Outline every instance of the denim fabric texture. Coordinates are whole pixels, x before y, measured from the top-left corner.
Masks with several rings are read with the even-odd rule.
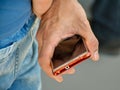
[[[32,27],[28,21],[28,25],[26,25],[26,28],[29,30],[25,36],[21,39],[4,48],[1,48],[0,51],[0,90],[41,90],[41,73],[40,75],[41,70],[39,65],[38,62],[38,45],[35,37],[39,26],[39,19],[31,19],[34,20],[32,25]]]

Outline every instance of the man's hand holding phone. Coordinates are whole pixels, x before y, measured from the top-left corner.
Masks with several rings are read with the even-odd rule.
[[[81,36],[89,51],[91,55],[91,59],[95,61],[99,59],[98,48],[98,41],[93,33],[91,29],[85,13],[83,9],[79,3],[78,4],[77,0],[54,0],[51,7],[42,17],[40,27],[37,33],[37,38],[39,46],[39,63],[44,72],[50,77],[54,79],[59,82],[62,82],[63,80],[62,76],[61,74],[57,76],[53,75],[51,64],[52,57],[53,57],[56,46],[63,40],[66,38],[71,37],[77,34]],[[63,73],[64,74],[72,74],[76,71],[74,70],[76,69],[72,68]]]
[[[71,68],[74,68],[72,67],[87,59],[90,57],[90,53],[87,47],[82,39],[79,35],[75,35],[71,37],[70,37],[66,39],[65,39],[58,44],[55,49],[54,52],[51,62],[51,64],[53,72],[54,75],[58,75],[63,73]]]

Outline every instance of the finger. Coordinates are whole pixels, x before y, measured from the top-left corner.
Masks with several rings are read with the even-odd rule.
[[[97,61],[99,58],[99,53],[98,52],[99,48],[98,50],[99,45],[98,41],[91,29],[90,25],[88,21],[89,20],[87,20],[83,22],[82,27],[81,25],[82,30],[79,30],[79,35],[82,36],[83,39],[87,47],[91,54],[91,58],[93,61]]]
[[[98,41],[94,35],[92,37],[92,34],[90,39],[89,37],[86,41],[85,39],[85,42],[87,46],[89,51],[90,51],[91,55],[91,59],[94,61],[98,61],[99,59],[99,52],[98,54],[99,50],[98,52],[99,48],[98,50],[99,45]]]
[[[60,83],[63,82],[63,77],[60,75],[56,76],[54,76],[54,79],[58,82]]]
[[[39,58],[40,66],[41,66],[42,69],[49,77],[54,79],[58,82],[62,82],[63,81],[63,77],[61,75],[57,76],[53,75],[52,69],[50,64],[45,62],[43,62],[41,63],[40,61],[44,61],[42,60],[46,61],[50,61],[46,59],[48,58],[44,58],[43,60],[42,56],[41,58]]]
[[[75,68],[71,68],[62,73],[62,75],[67,74],[74,74],[75,72]]]
[[[98,61],[99,60],[99,56],[98,49],[91,58],[93,59],[91,60]]]
[[[75,73],[75,69],[74,68],[70,68],[70,69],[57,76],[54,76],[54,77],[56,81],[61,82],[63,81],[63,79],[62,75],[69,74],[70,74],[70,75]]]
[[[62,76],[54,76],[52,70],[51,66],[50,62],[51,64],[51,59],[54,52],[55,45],[52,43],[53,44],[50,43],[48,44],[44,42],[44,43],[41,50],[39,57],[39,62],[41,67],[46,74],[50,77],[54,79],[59,82],[62,82],[63,80]],[[48,42],[49,42],[49,41],[48,40]]]

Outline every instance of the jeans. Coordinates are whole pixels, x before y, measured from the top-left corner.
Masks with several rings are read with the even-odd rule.
[[[30,27],[26,27],[30,29],[26,36],[20,40],[19,40],[4,48],[1,48],[0,51],[0,90],[41,90],[41,73],[40,75],[41,70],[39,65],[38,62],[38,45],[35,37],[38,29],[39,23],[39,19],[36,19],[33,24],[32,27],[28,25]]]
[[[102,45],[106,47],[106,48],[110,47],[108,48],[120,48],[120,0],[95,0],[95,2],[92,8],[93,19],[91,24],[92,26],[93,31],[97,37],[100,43],[100,45]]]

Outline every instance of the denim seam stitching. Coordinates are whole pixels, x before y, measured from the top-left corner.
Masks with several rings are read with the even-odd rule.
[[[18,66],[19,54],[19,46],[16,50],[15,62],[14,71],[14,77],[18,76],[17,75],[18,70]]]

